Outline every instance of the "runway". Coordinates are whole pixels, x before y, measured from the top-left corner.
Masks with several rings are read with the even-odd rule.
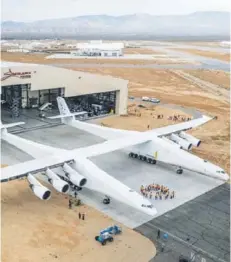
[[[147,185],[153,183],[163,184],[176,192],[176,198],[172,200],[164,200],[152,201],[158,212],[157,217],[191,200],[220,185],[222,182],[202,175],[187,171],[181,175],[177,175],[174,168],[168,166],[158,165],[151,165],[141,161],[128,158],[127,153],[123,151],[116,151],[108,154],[99,156],[92,159],[92,161],[105,171],[134,190],[139,191],[141,185]],[[78,148],[102,142],[102,139],[71,127],[61,125],[56,127],[40,129],[21,133],[18,136],[51,146],[69,149]],[[83,188],[80,194],[80,198],[88,205],[92,206],[131,228],[137,227],[153,219],[153,218],[144,214],[116,201],[112,200],[110,205],[105,205],[102,203],[103,195]],[[12,164],[26,161],[32,158],[26,154],[5,143],[2,143],[2,163],[11,165]]]

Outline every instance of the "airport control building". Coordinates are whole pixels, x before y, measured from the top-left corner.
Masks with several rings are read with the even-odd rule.
[[[86,110],[86,105],[91,107],[93,105],[101,109],[104,113],[111,112],[118,114],[127,114],[127,108],[128,86],[128,82],[129,81],[109,76],[104,76],[56,67],[45,65],[8,62],[1,62],[1,94],[2,106],[10,106],[13,99],[18,99],[20,102],[20,108],[29,109],[39,107],[48,102],[57,107],[56,96],[61,96],[72,102],[82,106],[81,110]]]

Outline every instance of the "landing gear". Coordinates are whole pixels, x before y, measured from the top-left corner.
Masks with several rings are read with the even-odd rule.
[[[103,204],[110,204],[110,198],[108,196],[105,196],[104,200],[103,198]]]
[[[176,171],[177,174],[182,174],[183,172],[183,170],[180,166]]]
[[[156,160],[152,158],[151,158],[141,155],[135,154],[137,153],[130,152],[129,155],[129,157],[136,158],[137,158],[142,161],[144,161],[151,164],[156,164]]]
[[[129,157],[136,158],[139,156],[136,154],[131,152],[130,154],[129,152]]]

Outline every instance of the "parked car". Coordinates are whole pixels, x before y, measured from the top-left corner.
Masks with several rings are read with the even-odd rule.
[[[133,96],[129,96],[129,99],[134,100],[136,98]]]
[[[152,98],[151,97],[150,102],[155,103],[160,103],[160,100],[156,98]]]

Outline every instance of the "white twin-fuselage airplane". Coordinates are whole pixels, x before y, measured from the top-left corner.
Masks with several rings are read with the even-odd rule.
[[[184,169],[193,171],[218,179],[226,181],[230,177],[221,168],[188,152],[194,146],[199,146],[201,141],[194,137],[184,132],[185,131],[203,124],[212,119],[206,116],[186,122],[143,132],[122,130],[110,128],[75,120],[75,116],[86,113],[87,112],[71,113],[63,97],[58,97],[57,99],[60,115],[49,118],[53,119],[61,117],[62,123],[98,136],[107,140],[102,143],[82,148],[71,150],[67,150],[48,146],[24,139],[7,132],[7,128],[17,125],[25,124],[22,122],[5,125],[1,125],[1,139],[11,144],[32,156],[36,160],[31,160],[26,162],[3,168],[1,171],[1,182],[5,182],[23,177],[27,177],[30,186],[35,195],[41,199],[45,200],[50,198],[51,194],[50,190],[45,187],[33,176],[39,173],[44,174],[50,184],[58,191],[64,193],[70,193],[70,186],[75,186],[79,189],[86,187],[91,190],[99,192],[106,196],[117,200],[149,215],[153,216],[158,212],[150,202],[142,196],[105,172],[94,164],[89,158],[117,150],[129,148],[129,157],[138,158],[152,164],[163,162],[177,167],[177,173],[182,173]]]

